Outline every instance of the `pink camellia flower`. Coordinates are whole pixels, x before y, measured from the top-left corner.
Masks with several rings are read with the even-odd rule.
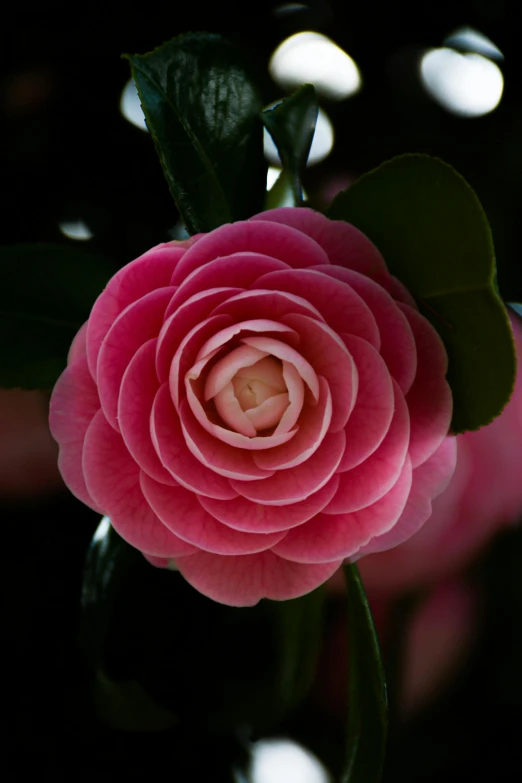
[[[502,412],[491,424],[476,431],[457,436],[458,456],[455,472],[447,488],[435,501],[429,522],[409,540],[392,551],[383,552],[367,558],[361,563],[361,572],[365,584],[373,593],[382,595],[424,586],[453,573],[467,564],[492,538],[496,532],[522,518],[522,373],[519,370],[512,397]],[[522,362],[522,320],[512,314],[511,319],[518,362]]]
[[[441,341],[399,282],[391,276],[375,246],[355,227],[305,208],[282,208],[176,243],[161,244],[122,269],[109,282],[71,348],[68,366],[53,390],[50,427],[60,446],[59,465],[66,483],[77,497],[109,518],[119,534],[157,566],[177,567],[197,591],[229,605],[252,605],[263,597],[282,600],[305,594],[329,578],[346,558],[393,546],[412,535],[430,515],[432,498],[443,490],[454,468],[455,441],[447,435],[453,405],[445,376],[448,359]]]

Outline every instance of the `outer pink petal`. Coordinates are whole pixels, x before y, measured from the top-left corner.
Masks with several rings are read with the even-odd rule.
[[[300,502],[285,506],[269,506],[252,502],[240,496],[231,501],[220,501],[203,497],[197,498],[202,506],[214,517],[232,529],[256,533],[265,533],[288,530],[307,521],[320,512],[334,495],[339,482],[339,477],[335,474],[324,487],[304,500]]]
[[[339,432],[327,434],[317,450],[306,462],[288,470],[279,470],[270,477],[262,481],[243,481],[231,480],[232,487],[242,496],[254,502],[270,505],[288,505],[305,499],[322,488],[335,473],[343,453],[345,444],[344,430]]]
[[[93,418],[100,408],[100,404],[96,386],[89,371],[85,354],[74,359],[62,373],[55,386],[51,398],[49,420],[51,434],[58,443],[60,448],[58,460],[59,469],[64,481],[72,493],[84,503],[97,511],[102,511],[90,494],[86,485],[82,467],[82,453],[86,432]]]
[[[180,284],[195,270],[220,257],[227,257],[237,253],[250,252],[263,254],[280,260],[291,266],[305,267],[321,263],[328,263],[328,258],[323,250],[307,236],[287,226],[283,227],[277,222],[268,226],[249,221],[241,221],[233,224],[224,225],[200,239],[196,246],[186,253],[182,263],[178,265],[172,279],[172,284]]]
[[[186,580],[197,590],[213,600],[232,606],[252,606],[265,597],[274,600],[288,600],[310,592],[323,583],[338,569],[342,561],[316,565],[303,565],[282,559],[270,552],[263,552],[258,554],[233,557],[199,553],[176,561],[178,568]]]
[[[225,326],[230,324],[231,319],[227,316],[222,315],[211,317],[194,327],[182,340],[172,360],[169,373],[169,385],[174,404],[178,409],[180,401],[184,397],[185,376],[193,365],[197,354],[202,345],[214,334]]]
[[[452,397],[450,388],[445,378],[447,367],[447,354],[441,339],[429,322],[419,313],[406,305],[401,305],[415,336],[418,354],[418,365],[414,382],[406,397],[410,414],[411,428],[409,452],[414,469],[420,465],[434,453],[448,433],[450,427],[452,412]]]
[[[371,309],[380,333],[380,353],[386,363],[391,374],[399,384],[403,393],[407,393],[413,382],[417,366],[417,354],[413,333],[406,318],[391,295],[381,286],[369,278],[355,271],[335,266],[324,266],[317,269],[322,273],[343,281],[350,285]]]
[[[404,542],[417,532],[431,515],[432,507],[432,500],[444,491],[452,477],[455,468],[457,455],[456,437],[447,437],[432,456],[424,463],[413,471],[412,488],[405,509],[395,526],[388,532],[371,540],[368,545],[362,548],[358,554],[360,556],[390,549]]]
[[[120,536],[133,546],[152,555],[163,557],[173,557],[192,553],[194,549],[169,531],[160,521],[147,502],[140,488],[139,468],[128,452],[121,436],[109,424],[100,410],[94,418],[87,432],[83,454],[83,467],[88,489],[99,506],[110,519],[113,526]]]
[[[340,514],[356,511],[378,501],[397,481],[407,456],[410,430],[408,410],[404,398],[397,384],[394,380],[395,412],[389,430],[381,444],[363,463],[352,469],[342,473],[338,492],[325,511],[325,513]]]
[[[384,260],[376,247],[365,235],[352,225],[344,221],[338,221],[330,220],[320,213],[308,208],[293,208],[284,207],[272,210],[268,210],[253,217],[251,221],[275,221],[292,226],[311,237],[325,250],[331,264],[343,266],[362,273],[387,287],[389,283],[390,276]]]
[[[171,243],[165,243],[150,250],[124,267],[112,277],[107,286],[96,301],[92,309],[88,323],[87,340],[87,352],[90,371],[95,379],[98,355],[102,342],[110,327],[127,306],[154,290],[171,285],[171,279],[174,268],[186,251],[184,247]]]
[[[169,568],[171,561],[169,558],[164,558],[151,555],[143,552],[142,554],[149,563],[155,567],[162,568]]]
[[[194,494],[181,487],[169,487],[159,483],[142,473],[141,478],[142,489],[149,503],[163,523],[176,535],[191,544],[205,551],[223,555],[235,555],[256,553],[268,549],[283,538],[286,531],[265,534],[247,533],[234,530],[218,521],[204,509]]]
[[[332,400],[330,391],[326,380],[320,376],[319,381],[321,389],[320,397],[317,405],[313,406],[309,405],[304,407],[299,420],[299,429],[290,442],[266,451],[262,451],[254,453],[254,460],[259,467],[269,470],[291,469],[308,460],[319,447],[327,433],[330,425],[332,413]]]
[[[86,343],[88,320],[79,329],[72,342],[68,353],[67,362],[68,364],[86,353]]]
[[[324,322],[324,319],[320,312],[304,298],[284,291],[258,289],[259,281],[256,281],[256,289],[245,291],[230,298],[225,302],[215,308],[213,314],[227,313],[237,321],[247,320],[253,318],[268,317],[272,320],[276,320],[289,313],[300,313]]]
[[[358,465],[370,456],[383,440],[390,426],[394,411],[395,400],[391,376],[382,358],[370,344],[352,335],[341,335],[354,360],[359,378],[359,384],[356,402],[346,426],[347,446],[338,470],[345,471]]]
[[[328,383],[332,397],[332,417],[330,425],[330,432],[336,432],[344,428],[353,409],[357,397],[358,385],[358,375],[356,366],[352,357],[342,339],[328,326],[302,315],[293,314],[284,317],[283,321],[294,329],[300,335],[301,341],[300,351],[314,369],[317,374],[324,377]]]
[[[288,268],[288,264],[268,256],[254,252],[240,252],[230,256],[216,258],[205,265],[194,270],[179,287],[172,301],[172,308],[177,307],[191,297],[201,292],[220,287],[226,287],[249,288],[260,276],[269,272]]]
[[[301,563],[320,563],[347,557],[355,553],[375,535],[375,531],[388,530],[397,520],[403,511],[410,491],[412,478],[411,462],[408,458],[396,483],[388,493],[375,503],[359,511],[342,515],[333,515],[319,514],[302,525],[289,531],[286,537],[274,547],[274,552],[282,557]]]
[[[122,378],[130,361],[139,348],[148,340],[158,336],[162,324],[164,311],[172,295],[173,288],[164,288],[153,291],[132,304],[120,314],[107,333],[98,354],[97,375],[101,406],[109,423],[118,431],[117,409]]]
[[[171,485],[176,483],[171,475],[161,463],[152,441],[151,432],[151,412],[159,385],[155,370],[156,339],[154,338],[145,343],[136,353],[129,363],[122,380],[118,408],[118,422],[121,433],[129,452],[143,470],[158,481]]]
[[[255,464],[251,452],[228,445],[208,433],[196,420],[186,400],[182,400],[179,413],[184,436],[188,447],[194,456],[204,465],[220,475],[229,478],[250,481],[265,479],[273,474],[269,471],[263,470]]]
[[[154,445],[163,465],[179,484],[192,491],[214,498],[227,501],[237,496],[236,492],[232,489],[227,479],[207,467],[194,457],[187,446],[178,415],[171,400],[167,383],[163,385],[157,393],[153,404],[150,424]]]
[[[213,289],[196,295],[182,304],[179,308],[168,305],[164,315],[165,320],[159,334],[157,349],[156,368],[160,382],[165,382],[168,378],[170,366],[174,355],[182,341],[192,329],[202,323],[212,312],[216,305],[226,300],[240,289],[230,287]]]
[[[391,284],[389,290],[391,294],[396,301],[401,302],[410,306],[414,309],[418,309],[415,300],[403,283],[399,281],[395,276],[391,276]]]
[[[374,315],[361,297],[347,283],[318,271],[317,270],[283,270],[266,274],[259,278],[256,284],[261,288],[285,291],[305,299],[319,311],[323,318],[334,331],[352,333],[368,341],[376,348],[380,348],[380,334]]]

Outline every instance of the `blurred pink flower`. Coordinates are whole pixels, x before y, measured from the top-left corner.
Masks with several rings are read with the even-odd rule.
[[[457,436],[458,449],[456,471],[446,490],[434,501],[432,517],[422,529],[398,548],[366,558],[361,562],[360,567],[365,586],[373,593],[385,594],[428,584],[463,567],[489,542],[498,530],[514,523],[522,516],[522,373],[518,372],[513,395],[502,413],[491,424],[476,431]],[[522,322],[518,316],[511,316],[518,362],[522,362]]]
[[[109,517],[118,533],[157,566],[175,566],[196,589],[215,600],[232,605],[252,605],[263,597],[282,600],[302,595],[328,580],[345,558],[396,545],[414,533],[430,515],[432,498],[443,490],[454,468],[455,440],[447,437],[452,409],[451,393],[445,379],[447,356],[436,331],[418,312],[411,297],[390,273],[375,246],[354,227],[308,209],[286,208],[266,212],[181,243],[159,245],[121,270],[109,283],[72,346],[69,363],[53,392],[50,422],[60,449],[59,465],[65,481],[78,498]]]
[[[399,641],[402,655],[396,661],[397,651],[391,647],[397,643],[395,636],[393,607],[390,600],[368,594],[386,669],[392,657],[397,670],[392,673],[399,681],[395,697],[398,703],[394,705],[401,717],[406,719],[424,708],[448,687],[464,666],[473,650],[479,633],[481,603],[479,590],[462,579],[450,579],[437,584],[413,609],[402,631],[405,637]],[[348,677],[348,626],[344,599],[325,636],[313,690],[314,699],[328,713],[343,719],[347,712]],[[344,598],[345,584],[337,573],[327,586],[329,594]]]
[[[57,447],[49,432],[46,397],[42,392],[16,389],[0,389],[0,498],[11,501],[29,499],[51,493],[64,486],[57,466]]]

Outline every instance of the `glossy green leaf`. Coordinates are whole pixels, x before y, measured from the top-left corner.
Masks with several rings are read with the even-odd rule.
[[[322,591],[286,602],[261,601],[257,606],[248,608],[228,607],[210,600],[196,591],[177,572],[152,567],[140,553],[124,542],[104,518],[92,541],[85,568],[82,601],[81,645],[93,670],[103,675],[96,682],[102,698],[98,700],[108,723],[121,722],[121,709],[130,710],[129,724],[135,726],[143,709],[151,726],[160,725],[172,714],[183,725],[193,724],[212,731],[230,732],[241,726],[250,726],[260,731],[274,726],[284,714],[306,695],[314,675],[322,624]]]
[[[492,238],[487,219],[473,190],[453,168],[439,160],[421,155],[405,155],[388,162],[358,180],[348,189],[336,197],[329,210],[330,218],[346,220],[359,228],[374,242],[382,253],[391,272],[403,282],[415,298],[422,313],[429,319],[444,341],[449,357],[448,380],[452,388],[454,404],[452,427],[454,432],[473,430],[488,423],[499,414],[509,398],[514,384],[516,365],[512,335],[505,308],[497,292],[495,279],[496,271]]]
[[[301,179],[301,173],[307,162],[315,130],[318,112],[318,107],[315,89],[313,85],[305,84],[289,97],[285,99],[272,109],[265,110],[262,114],[263,123],[273,139],[279,154],[283,168],[288,174],[294,200],[294,206],[300,206],[303,202]]]
[[[64,368],[70,345],[77,331],[86,319],[95,300],[114,271],[108,263],[91,253],[62,245],[35,244],[31,245],[14,245],[0,248],[0,381],[1,387],[51,388]]]
[[[342,783],[380,783],[385,753],[388,723],[386,685],[377,635],[371,612],[361,579],[356,564],[344,565],[348,589],[349,681],[346,766],[342,778]]]
[[[218,35],[203,33],[190,33],[174,39],[145,55],[127,55],[148,125],[170,189],[189,233],[206,232],[230,221],[246,218],[261,210],[266,186],[266,168],[262,147],[261,98],[238,48]]]

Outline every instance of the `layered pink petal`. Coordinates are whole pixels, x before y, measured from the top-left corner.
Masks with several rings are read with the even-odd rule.
[[[331,264],[353,269],[375,280],[387,288],[391,279],[384,260],[375,245],[360,231],[352,225],[344,221],[332,221],[320,213],[308,208],[283,207],[272,210],[268,210],[252,217],[250,221],[260,221],[279,222],[290,225],[311,237],[324,249]]]
[[[230,324],[230,317],[223,315],[213,316],[194,327],[182,340],[172,360],[169,373],[169,386],[174,404],[177,409],[184,392],[185,376],[193,365],[198,352],[203,344],[214,334],[222,328]]]
[[[151,432],[151,412],[159,385],[155,370],[156,340],[153,338],[145,343],[136,353],[129,363],[122,380],[118,406],[118,422],[121,434],[130,453],[144,471],[158,481],[171,485],[175,483],[171,475],[161,463],[152,441]]]
[[[97,372],[98,389],[102,408],[109,423],[118,431],[117,411],[121,382],[126,369],[130,361],[139,348],[148,340],[157,337],[162,324],[164,311],[172,295],[173,288],[161,288],[148,294],[126,308],[111,326],[104,339],[98,355]]]
[[[449,431],[452,413],[452,397],[450,388],[445,378],[448,360],[445,348],[439,335],[424,317],[407,305],[400,305],[412,329],[416,342],[418,355],[417,370],[414,382],[406,397],[410,414],[411,428],[409,452],[414,469],[430,457],[439,446]]]
[[[285,535],[285,531],[270,533],[247,533],[234,530],[218,521],[199,503],[195,494],[181,487],[171,487],[158,483],[142,472],[141,477],[141,487],[150,505],[167,528],[182,539],[205,551],[223,555],[237,555],[257,553],[270,548]]]
[[[295,430],[288,432],[263,436],[258,436],[254,427],[252,436],[227,429],[220,423],[214,422],[208,415],[193,388],[190,378],[187,378],[186,387],[186,398],[195,419],[208,434],[224,444],[237,449],[250,450],[257,450],[270,449],[288,441],[295,435]],[[236,409],[237,418],[232,421],[236,424],[241,425],[243,421]]]
[[[276,427],[289,404],[289,400],[288,393],[282,393],[268,398],[255,408],[249,409],[245,412],[248,418],[252,423],[257,431],[261,431]],[[279,435],[276,431],[275,436]]]
[[[161,462],[177,482],[187,489],[214,498],[227,501],[237,496],[226,478],[218,474],[193,456],[186,443],[179,417],[172,402],[167,384],[163,384],[157,393],[153,403],[150,423],[154,445]]]
[[[49,423],[52,436],[58,443],[60,447],[58,462],[60,473],[71,492],[84,503],[97,511],[102,511],[90,494],[86,485],[82,467],[82,453],[86,432],[93,418],[100,408],[100,404],[96,386],[89,371],[85,354],[80,354],[77,358],[73,359],[61,375],[54,388],[50,403]]]
[[[160,383],[167,380],[172,359],[183,339],[195,327],[202,323],[212,312],[216,305],[226,300],[240,289],[230,287],[213,289],[202,293],[190,298],[179,307],[172,308],[172,301],[167,307],[164,315],[165,321],[162,326],[158,339],[157,348],[156,369]]]
[[[87,350],[89,369],[96,380],[98,354],[102,343],[110,327],[127,306],[149,293],[158,289],[169,286],[175,266],[186,251],[184,247],[177,243],[166,243],[150,250],[121,269],[111,279],[94,304],[89,318],[87,332]]]
[[[236,397],[233,384],[230,382],[217,393],[213,399],[216,409],[223,423],[227,425],[236,432],[248,437],[256,437],[257,430],[254,424],[243,410],[240,405]]]
[[[407,393],[413,382],[417,366],[417,354],[413,333],[406,318],[392,297],[379,285],[367,277],[350,269],[331,266],[324,266],[317,269],[322,273],[345,282],[362,298],[369,307],[375,319],[380,335],[380,353],[386,363],[389,371],[398,383],[403,393]],[[340,329],[341,332],[352,331],[347,329]]]
[[[346,424],[355,404],[358,388],[358,376],[357,369],[352,357],[342,339],[328,326],[302,315],[293,314],[284,317],[284,322],[296,330],[301,339],[300,351],[319,376],[323,376],[328,383],[332,398],[332,417],[330,425],[330,432],[336,432],[342,429]]]
[[[259,286],[259,281],[256,281],[256,288],[237,294],[216,307],[212,314],[225,313],[231,315],[236,322],[254,318],[269,317],[273,320],[278,320],[284,315],[291,313],[297,313],[315,318],[321,321],[325,320],[320,312],[304,298],[292,294],[285,291],[271,290],[265,290]]]
[[[236,448],[222,441],[210,434],[202,427],[194,416],[187,401],[183,400],[180,406],[179,412],[182,429],[188,448],[197,459],[205,466],[222,476],[232,479],[239,479],[243,481],[254,481],[268,478],[272,473],[257,467],[253,459],[251,451]]]
[[[321,390],[318,404],[313,406],[309,405],[304,407],[299,420],[299,430],[289,442],[266,451],[262,451],[254,453],[254,460],[259,467],[269,470],[291,469],[308,460],[319,447],[329,429],[332,415],[332,397],[326,380],[320,376],[319,381]]]
[[[83,453],[83,469],[88,490],[98,505],[110,519],[113,526],[120,536],[130,544],[140,550],[159,557],[172,557],[185,555],[194,552],[194,548],[170,532],[160,521],[147,502],[140,487],[140,469],[129,453],[120,434],[115,431],[107,422],[102,411],[98,411],[91,423],[86,435]]]
[[[249,333],[276,336],[281,339],[289,340],[295,344],[299,343],[297,336],[292,328],[282,323],[266,319],[255,319],[242,322],[223,328],[207,340],[198,353],[195,360],[199,362],[217,349],[222,348],[234,338],[239,339],[239,335],[243,335],[243,333]]]
[[[259,350],[246,345],[242,345],[233,350],[213,366],[209,372],[205,381],[205,401],[208,401],[221,391],[225,386],[229,384],[237,373],[243,368],[250,367],[267,356],[266,352],[259,351]]]
[[[293,561],[304,563],[319,563],[349,557],[372,538],[376,531],[385,531],[390,529],[401,515],[407,501],[411,486],[412,478],[411,461],[407,459],[397,482],[388,493],[375,503],[360,510],[349,514],[333,515],[320,514],[301,525],[289,531],[286,537],[272,549],[276,554]]]
[[[318,448],[308,460],[289,470],[278,470],[271,476],[263,481],[243,481],[231,480],[232,487],[242,496],[254,502],[270,505],[288,505],[305,499],[322,488],[335,473],[343,453],[345,444],[344,430],[339,432],[327,434]]]
[[[302,411],[305,398],[305,389],[303,380],[295,366],[288,362],[282,361],[282,371],[283,377],[288,393],[288,406],[279,421],[275,430],[276,435],[290,431],[297,422]]]
[[[380,333],[373,313],[360,296],[346,283],[315,270],[282,270],[264,275],[256,282],[259,287],[284,291],[303,298],[310,302],[321,314],[328,325],[336,332],[345,332],[352,333],[366,340],[378,349],[380,345]]]
[[[177,565],[182,575],[195,589],[215,601],[232,606],[253,606],[264,597],[274,600],[287,600],[309,593],[324,582],[338,569],[342,561],[315,565],[304,565],[281,559],[269,551],[257,554],[237,557],[213,555],[208,553],[200,553],[177,560]]]
[[[240,221],[233,224],[227,224],[204,236],[185,255],[182,262],[178,265],[172,278],[172,284],[181,284],[193,271],[211,263],[215,258],[228,257],[235,254],[249,252],[273,257],[292,267],[297,266],[301,268],[321,263],[328,263],[328,257],[318,245],[302,232],[277,222],[269,226],[260,225],[253,221]]]
[[[335,474],[321,489],[304,500],[290,505],[280,506],[269,506],[252,502],[243,497],[239,496],[230,501],[221,501],[199,496],[198,501],[208,512],[222,523],[235,530],[257,533],[266,533],[280,531],[286,531],[312,518],[324,508],[335,493],[339,482],[339,477]]]
[[[269,256],[254,252],[240,252],[230,256],[218,257],[201,267],[195,269],[181,284],[173,297],[172,308],[177,307],[198,293],[219,287],[234,287],[244,289],[249,288],[260,276],[269,272],[288,268],[287,264]]]
[[[310,390],[316,402],[319,397],[319,383],[316,371],[309,362],[305,359],[301,353],[290,346],[280,341],[270,337],[262,336],[255,336],[251,337],[243,337],[242,342],[276,357],[283,361],[294,365],[299,374]]]
[[[412,488],[403,512],[395,526],[388,532],[371,540],[357,555],[360,556],[386,550],[397,546],[407,540],[418,531],[431,514],[432,508],[432,500],[444,491],[452,477],[455,467],[457,455],[456,437],[446,437],[435,453],[425,463],[413,470]]]
[[[408,409],[397,383],[394,380],[395,412],[386,436],[378,448],[363,462],[354,468],[340,474],[340,485],[337,493],[324,513],[341,514],[356,511],[377,501],[396,483],[407,456],[410,430]]]
[[[370,456],[382,442],[389,429],[394,412],[395,398],[392,381],[386,365],[377,351],[368,343],[352,335],[341,335],[356,365],[359,380],[357,398],[346,427],[347,442],[339,470],[345,471],[358,465]]]

